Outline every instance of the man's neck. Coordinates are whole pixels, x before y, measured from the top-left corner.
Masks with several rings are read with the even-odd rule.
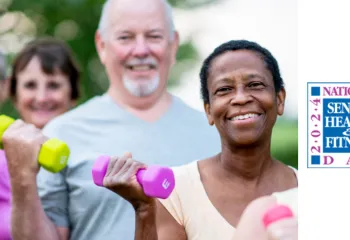
[[[166,91],[158,97],[137,98],[135,97],[132,99],[120,99],[120,95],[116,94],[113,90],[109,89],[107,93],[113,100],[118,105],[134,115],[139,118],[147,122],[154,122],[161,118],[165,112],[169,109],[172,102],[172,96]]]

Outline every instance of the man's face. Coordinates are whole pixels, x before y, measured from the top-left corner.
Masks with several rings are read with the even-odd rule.
[[[178,40],[176,35],[172,36],[164,5],[158,0],[120,0],[113,1],[109,9],[108,20],[106,31],[102,33],[100,37],[97,36],[97,46],[102,63],[105,65],[110,80],[111,86],[120,90],[126,90],[130,95],[138,97],[146,97],[156,93],[161,94],[165,89],[171,65],[175,62]]]

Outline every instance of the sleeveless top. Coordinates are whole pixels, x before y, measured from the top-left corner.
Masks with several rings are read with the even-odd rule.
[[[173,168],[175,176],[176,186],[169,198],[164,200],[159,198],[159,200],[180,225],[184,226],[188,240],[211,240],[215,239],[226,240],[232,240],[236,229],[230,224],[224,218],[213,205],[208,197],[200,178],[197,161],[196,161],[189,164]],[[272,193],[276,198],[278,203],[287,205],[291,207],[293,212],[297,215],[297,191],[289,191],[285,193]],[[297,170],[291,167],[294,171],[297,178]]]

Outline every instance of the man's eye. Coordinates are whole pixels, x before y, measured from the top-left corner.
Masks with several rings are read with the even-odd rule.
[[[159,35],[151,35],[150,38],[156,39],[160,39],[163,37]]]
[[[127,36],[121,36],[117,38],[119,39],[117,40],[127,40],[131,37]]]

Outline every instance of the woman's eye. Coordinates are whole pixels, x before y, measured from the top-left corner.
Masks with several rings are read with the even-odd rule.
[[[255,82],[251,83],[247,86],[254,88],[258,88],[259,87],[260,88],[264,86],[264,84],[260,82]]]
[[[60,86],[60,84],[55,82],[52,82],[48,84],[48,88],[51,89],[58,89]]]
[[[36,87],[36,83],[34,81],[30,81],[26,83],[25,82],[24,87],[27,89],[34,89]]]
[[[216,94],[223,94],[228,92],[233,88],[229,87],[222,87],[218,89],[217,89],[215,93]]]
[[[224,87],[217,90],[219,92],[225,92],[230,90],[232,88],[226,87]]]

